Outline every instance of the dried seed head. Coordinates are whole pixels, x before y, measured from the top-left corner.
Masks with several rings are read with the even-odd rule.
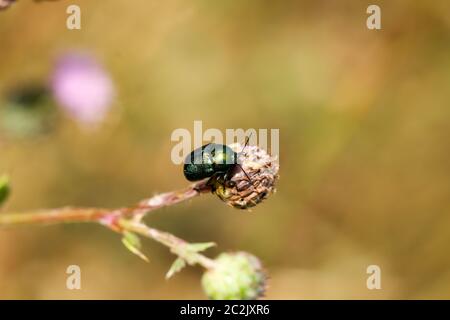
[[[243,170],[238,167],[232,176],[222,180],[218,179],[214,182],[214,187],[213,192],[228,204],[236,208],[247,209],[256,205],[269,196],[270,194],[275,192],[275,184],[278,178],[279,165],[276,158],[271,156],[264,150],[256,146],[247,146],[245,147],[238,143],[230,145],[233,150],[238,153],[238,162],[241,166]]]
[[[232,253],[221,253],[215,260],[215,267],[206,271],[202,278],[202,285],[205,292],[210,299],[219,300],[253,300],[261,297],[265,290],[266,284],[266,276],[262,268],[261,263],[257,257],[245,252],[234,252]]]

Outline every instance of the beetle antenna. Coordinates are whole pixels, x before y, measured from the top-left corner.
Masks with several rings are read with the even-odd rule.
[[[252,180],[251,179],[243,168],[240,164],[237,164],[239,167],[244,173],[249,181],[253,184]]]
[[[251,136],[253,132],[249,132],[251,133],[246,137],[246,140],[244,146],[241,151],[241,153],[242,153],[248,144]],[[241,165],[241,164],[238,163],[239,168],[243,171],[250,183],[253,185],[253,182]]]
[[[253,132],[250,132],[249,136],[246,137],[246,140],[244,146],[241,151],[241,153],[242,153],[248,144],[249,142],[249,140]]]

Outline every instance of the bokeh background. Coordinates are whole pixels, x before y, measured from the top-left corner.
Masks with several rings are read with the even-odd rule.
[[[450,148],[450,21],[448,1],[375,1],[382,9],[382,31],[366,29],[366,9],[373,1],[237,1],[179,0],[39,1],[18,0],[12,7],[0,12],[0,109],[6,110],[9,92],[28,86],[47,83],[57,55],[68,50],[84,50],[95,56],[112,78],[117,93],[105,120],[95,128],[83,126],[65,114],[52,115],[44,130],[19,135],[4,124],[0,135],[0,171],[11,175],[13,193],[1,212],[20,211],[69,205],[113,207],[131,204],[146,196],[186,186],[181,167],[170,162],[171,132],[177,128],[193,129],[193,120],[202,120],[205,128],[280,128],[280,178],[277,194],[248,213],[228,207],[211,195],[155,212],[147,220],[148,224],[194,242],[215,241],[219,246],[206,252],[210,257],[227,250],[246,250],[260,257],[271,276],[266,298],[275,299],[379,299],[450,298]],[[168,281],[163,278],[174,258],[165,247],[146,239],[144,251],[151,259],[148,265],[122,247],[119,236],[97,225],[80,224],[0,229],[0,298],[5,299],[183,299],[205,299],[200,286],[201,268],[187,268]],[[75,263],[82,269],[82,290],[66,290],[66,268]],[[81,6],[82,30],[66,29],[66,7],[72,3]],[[368,290],[366,268],[374,263],[382,269],[382,290]],[[48,100],[36,102],[54,108]]]

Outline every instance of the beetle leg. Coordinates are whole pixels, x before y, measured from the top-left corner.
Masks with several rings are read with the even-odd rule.
[[[215,173],[207,180],[206,185],[211,187],[212,191],[216,190],[215,189],[215,180],[216,182],[219,175],[219,173],[215,172],[217,173]]]

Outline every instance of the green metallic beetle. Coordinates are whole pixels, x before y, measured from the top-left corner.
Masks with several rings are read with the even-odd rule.
[[[251,180],[238,162],[238,153],[234,152],[230,147],[220,144],[210,143],[194,150],[185,159],[183,171],[187,180],[192,181],[198,181],[204,179],[209,178],[208,183],[218,178],[231,186],[233,182],[229,180],[235,173],[237,168],[240,168],[245,174],[250,182]],[[248,144],[248,138],[247,140],[245,146]]]

